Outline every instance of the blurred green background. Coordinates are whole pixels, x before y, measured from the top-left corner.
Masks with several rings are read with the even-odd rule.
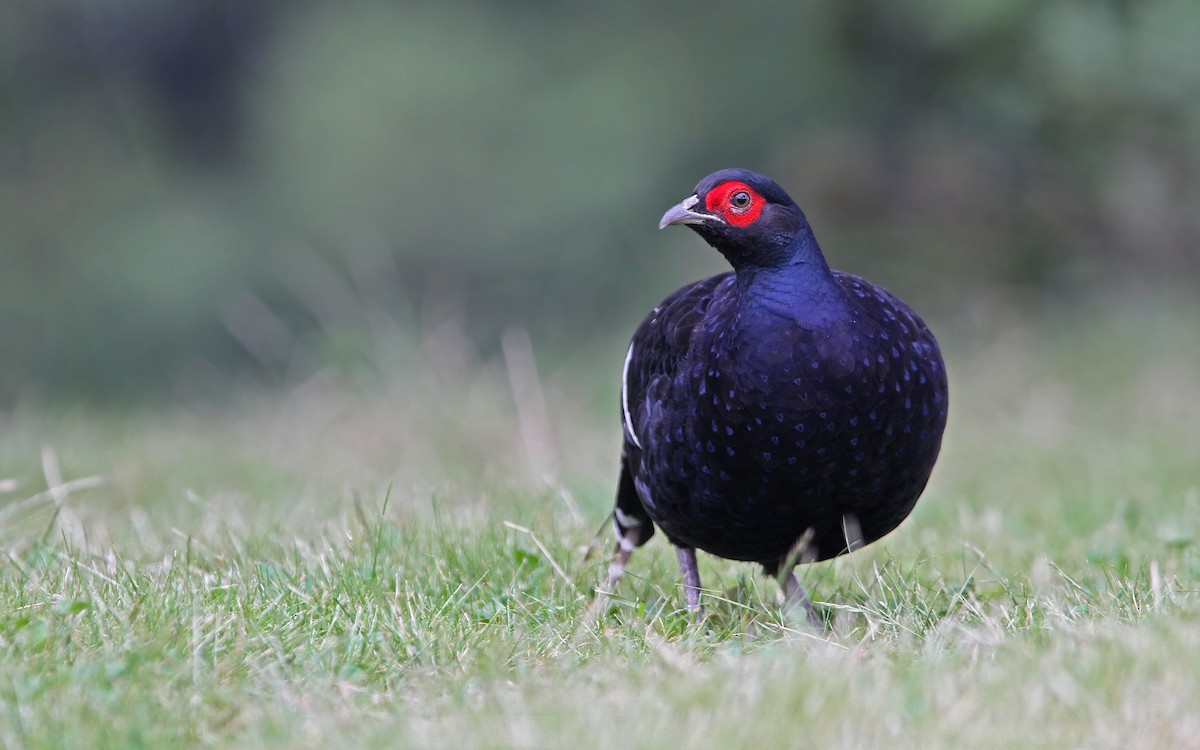
[[[850,1],[735,3],[463,3],[434,5],[357,1],[331,4],[269,0],[8,2],[0,16],[0,405],[63,397],[98,399],[219,397],[232,383],[292,383],[324,368],[388,370],[422,354],[421,342],[436,334],[491,352],[510,325],[528,329],[540,356],[566,357],[582,350],[617,353],[638,320],[667,290],[723,266],[690,232],[656,232],[657,218],[711,170],[740,165],[772,175],[805,208],[832,263],[890,286],[945,329],[964,319],[1191,293],[1200,272],[1200,6],[1186,0]]]

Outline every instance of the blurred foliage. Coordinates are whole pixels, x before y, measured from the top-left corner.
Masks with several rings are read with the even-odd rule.
[[[769,173],[807,209],[833,265],[864,273],[908,296],[920,294],[922,311],[959,311],[984,299],[1072,298],[1084,292],[1193,283],[1200,273],[1200,47],[1194,43],[1200,8],[1191,2],[856,0],[797,3],[469,3],[429,6],[360,0],[332,5],[261,0],[56,0],[5,5],[0,18],[0,401],[63,391],[102,396],[217,389],[237,376],[293,377],[326,363],[353,363],[363,345],[387,333],[397,351],[446,326],[489,347],[508,324],[528,327],[541,347],[556,350],[621,339],[665,291],[722,265],[687,232],[656,233],[658,216],[712,169],[737,165]]]

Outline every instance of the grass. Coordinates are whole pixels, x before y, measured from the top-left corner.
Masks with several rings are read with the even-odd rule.
[[[964,325],[948,336],[953,418],[940,467],[913,517],[887,539],[847,558],[802,569],[830,632],[817,635],[780,607],[777,587],[746,565],[701,557],[709,617],[699,626],[686,617],[671,550],[659,539],[634,556],[629,574],[598,624],[584,618],[611,542],[595,534],[611,504],[618,434],[611,391],[621,351],[582,356],[536,377],[516,341],[507,358],[483,359],[433,339],[389,385],[362,385],[323,375],[279,397],[236,395],[227,408],[115,414],[93,409],[21,407],[0,422],[0,744],[7,748],[123,747],[916,747],[929,748],[1200,747],[1200,411],[1196,310],[1163,305]]]

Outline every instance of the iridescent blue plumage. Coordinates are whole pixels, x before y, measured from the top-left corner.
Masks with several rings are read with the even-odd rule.
[[[730,261],[734,271],[686,285],[653,310],[635,332],[624,368],[622,415],[625,437],[617,499],[618,550],[608,580],[614,584],[633,549],[649,539],[657,525],[678,548],[691,608],[699,607],[695,548],[726,558],[758,562],[773,574],[785,563],[826,559],[885,536],[909,514],[927,481],[939,450],[947,409],[946,374],[936,340],[918,316],[894,295],[860,278],[829,269],[804,214],[773,181],[743,170],[724,170],[701,180],[694,196],[667,212],[663,222],[688,224]]]

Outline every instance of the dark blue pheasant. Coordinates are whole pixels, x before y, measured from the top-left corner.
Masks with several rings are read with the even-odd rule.
[[[730,169],[707,176],[691,196],[665,213],[659,225],[687,224],[727,259],[734,271],[688,284],[665,299],[637,328],[624,363],[622,401],[624,440],[615,515],[618,544],[604,588],[611,592],[633,550],[650,539],[656,524],[676,547],[689,609],[698,612],[700,583],[694,550],[761,564],[771,576],[787,572],[787,599],[808,606],[803,590],[787,565],[831,558],[886,535],[909,514],[925,486],[938,454],[947,414],[947,378],[937,342],[922,320],[900,299],[868,281],[828,267],[804,213],[775,182],[746,170]]]

